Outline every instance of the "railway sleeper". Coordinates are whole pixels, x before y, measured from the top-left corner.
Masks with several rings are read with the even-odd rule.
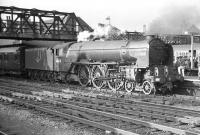
[[[117,109],[113,110],[114,109],[110,107],[104,108],[106,107],[98,107],[98,110],[103,110],[108,112],[112,112],[131,115],[135,115],[141,117],[147,117],[151,119],[162,119],[166,121],[177,121],[181,123],[187,123],[192,125],[193,126],[199,126],[200,124],[200,118],[194,117],[187,118],[183,118],[177,117],[178,118],[168,117],[163,117],[163,115],[155,115],[143,112],[137,111],[125,111],[121,109]],[[18,97],[26,98],[30,100],[36,100],[40,101],[43,99],[39,98],[41,97],[35,96],[24,94],[13,92],[15,93],[12,93],[13,96]],[[92,108],[91,104],[89,107],[87,106],[88,108]],[[53,103],[56,104],[56,102]],[[7,100],[9,100],[8,98]]]
[[[144,112],[142,112],[136,109],[137,108],[132,108],[135,110],[128,110],[118,109],[114,109],[110,107],[110,109],[107,107],[94,106],[93,108],[96,108],[98,110],[109,111],[114,113],[118,113],[127,115],[131,115],[143,117],[147,117],[151,119],[159,119],[163,120],[168,121],[180,122],[194,125],[198,126],[199,124],[199,118],[197,117],[188,117],[186,116],[185,118],[179,117],[175,117],[167,116],[167,115],[165,116],[161,114],[153,114],[154,111],[150,112],[148,112],[148,110]],[[144,111],[143,109],[142,107],[142,111]],[[157,111],[158,113],[160,112],[158,111]],[[85,103],[80,103],[83,104]]]
[[[100,115],[98,114],[102,115],[106,115],[107,117],[111,117],[115,119],[116,118],[121,119],[122,121],[126,120],[128,122],[135,123],[145,126],[153,128],[158,128],[156,129],[168,131],[179,134],[194,134],[194,135],[198,133],[194,133],[190,131],[186,131],[184,130],[178,129],[171,127],[166,126],[152,123],[148,122],[146,122],[134,119],[131,118],[118,115],[115,115],[108,113],[96,111],[89,109],[84,108],[75,106],[73,105],[68,104],[64,104],[67,107],[74,108],[72,109],[77,109],[83,111],[87,111]],[[20,104],[18,105],[22,105],[24,106],[33,108],[37,110],[43,111],[47,113],[54,114],[56,113],[56,115],[63,117],[63,115],[67,116],[67,118],[72,118],[72,117],[76,120],[80,120],[85,121],[86,123],[86,121],[90,123],[91,124],[91,121],[88,121],[84,119],[84,120],[83,119],[72,116],[68,116],[67,114],[63,114],[63,113],[51,110],[47,108],[40,107],[35,105],[33,105],[16,100],[15,99],[15,103]],[[117,131],[121,131],[121,129],[117,129]],[[125,133],[124,130],[121,132]],[[92,122],[93,125],[95,123],[93,122]],[[60,103],[62,104],[64,103]]]
[[[98,123],[97,123],[93,121],[88,120],[74,116],[69,115],[65,113],[60,112],[51,110],[50,109],[37,106],[25,103],[19,103],[21,104],[25,104],[26,107],[31,106],[35,109],[41,111],[46,112],[48,114],[53,114],[67,119],[71,119],[75,121],[77,121],[84,124],[89,124],[91,126],[99,128],[107,131],[108,132],[113,133],[111,132],[124,135],[138,135],[138,134],[127,131],[120,129],[116,128],[106,125]]]
[[[192,125],[190,126],[195,127],[200,126],[200,118],[198,117],[191,117],[189,118],[177,118],[178,122],[180,122],[180,125],[182,123],[186,123]]]
[[[110,108],[105,108],[107,109],[103,108],[99,109],[99,108],[98,106],[98,110],[102,110],[106,111],[105,110],[109,112],[116,112],[123,114],[130,114],[128,115],[132,114],[137,115],[142,117],[143,116],[148,117],[152,119],[153,118],[158,118],[162,119],[162,118],[166,120],[173,121],[177,121],[181,123],[186,123],[190,124],[194,126],[199,126],[200,124],[200,119],[196,117],[182,118],[176,117],[178,118],[172,118],[168,117],[167,119],[161,116],[157,115],[149,115],[148,113],[134,112],[127,111],[129,112],[127,112],[123,110],[119,111],[121,110],[117,110],[113,111],[113,109],[112,108],[108,109]],[[25,98],[27,97],[27,99],[32,100],[30,99],[37,100],[41,101],[41,98],[39,97],[29,95],[25,94],[17,93],[16,92],[11,94],[14,96]],[[7,100],[11,100],[9,99],[5,99],[5,97],[2,99]],[[91,109],[91,106],[90,107]]]
[[[160,130],[169,131],[174,133],[181,134],[194,133],[192,132],[183,130],[171,127],[166,126],[153,123],[140,120],[128,117],[115,114],[114,114],[103,112],[93,110],[84,108],[82,107],[78,107],[70,104],[66,104],[65,102],[64,106],[80,110],[81,111],[85,111],[92,112],[98,115],[106,115],[107,117],[111,117],[115,119],[117,118],[122,120],[122,121],[126,120],[128,122],[140,124],[144,126],[152,128],[156,128]],[[63,104],[62,102],[61,104]],[[196,134],[195,132],[194,134]]]
[[[135,112],[140,111],[140,113],[145,112],[152,113],[156,112],[154,113],[160,113],[162,111],[164,115],[166,113],[168,114],[173,115],[173,113],[171,112],[169,113],[169,111],[163,110],[160,109],[162,108],[156,108],[152,110],[152,107],[150,106],[144,105],[140,106],[142,105],[137,105],[135,102],[133,107],[132,103],[133,105],[132,101],[130,104],[122,102],[112,100],[112,103],[109,104],[114,104],[109,106],[112,106],[116,108],[120,108],[128,110],[137,111]],[[97,99],[90,99],[90,102],[94,102],[93,101],[97,102],[97,105],[99,103],[98,102],[103,103],[98,105],[104,105],[104,103],[109,102],[105,100],[106,101],[104,101]],[[79,101],[84,101],[80,99],[84,99],[86,97],[75,97],[76,99],[79,98]],[[123,110],[122,113],[123,113],[127,112]],[[175,114],[177,115],[174,115],[178,117],[179,115]],[[126,113],[130,113],[129,111]],[[100,109],[103,110],[103,108]],[[161,116],[163,116],[162,114]],[[179,116],[181,117],[181,115]]]
[[[142,117],[146,117],[152,119],[158,119],[166,121],[172,121],[177,122],[175,121],[180,121],[179,119],[177,120],[176,118],[169,116],[165,116],[157,114],[152,114],[145,112],[141,112],[137,110],[135,111],[128,110],[118,109],[114,109],[110,107],[111,108],[105,107],[107,108],[98,106],[93,106],[93,109],[101,110],[104,111],[111,112],[115,114],[119,113],[121,114],[130,116],[130,115]]]

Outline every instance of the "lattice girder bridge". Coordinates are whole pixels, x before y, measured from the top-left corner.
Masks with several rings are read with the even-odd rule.
[[[34,9],[27,9],[14,7],[10,7],[0,6],[0,38],[3,39],[7,39],[32,40],[52,40],[57,41],[55,40],[68,41],[76,41],[77,39],[77,33],[85,30],[92,31],[92,28],[84,22],[81,18],[76,16],[75,13],[69,13],[54,11],[50,11]]]

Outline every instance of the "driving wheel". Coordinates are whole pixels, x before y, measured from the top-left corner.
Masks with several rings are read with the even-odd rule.
[[[94,66],[92,69],[91,75],[92,79],[92,83],[95,88],[100,89],[104,86],[105,86],[106,82],[104,79],[105,77],[105,73],[101,67],[99,66]]]
[[[90,80],[90,71],[88,66],[86,65],[81,65],[80,67],[79,65],[78,72],[78,80],[81,86],[87,86],[89,84]]]

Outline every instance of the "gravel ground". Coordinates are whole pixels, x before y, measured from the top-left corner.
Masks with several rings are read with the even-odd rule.
[[[102,131],[94,131],[94,128],[84,129],[76,128],[71,124],[67,124],[63,122],[64,120],[61,122],[54,121],[49,118],[45,116],[39,116],[27,110],[25,110],[11,106],[6,106],[0,103],[0,126],[3,127],[7,127],[8,130],[13,131],[19,135],[103,135]]]

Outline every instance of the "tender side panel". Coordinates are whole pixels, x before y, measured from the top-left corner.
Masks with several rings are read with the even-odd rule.
[[[53,64],[54,60],[53,58],[53,54],[51,49],[41,48],[34,48],[32,49],[26,49],[25,54],[25,67],[26,69],[30,69],[47,70],[52,71],[54,67]]]

